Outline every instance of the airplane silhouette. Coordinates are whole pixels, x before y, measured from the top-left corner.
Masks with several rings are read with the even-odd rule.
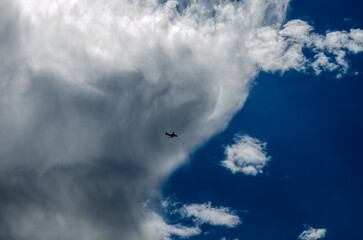
[[[179,137],[177,136],[179,135],[174,134],[174,132],[173,130],[172,134],[170,134],[166,132],[165,131],[165,135],[169,136],[169,138]]]

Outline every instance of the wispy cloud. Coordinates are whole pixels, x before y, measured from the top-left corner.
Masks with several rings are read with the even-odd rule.
[[[232,227],[236,227],[237,225],[241,224],[241,221],[234,211],[229,208],[225,207],[212,207],[210,202],[202,204],[194,204],[184,205],[179,211],[183,217],[193,218],[197,222],[201,224],[208,224],[218,226]]]
[[[202,234],[203,232],[203,225],[207,225],[232,228],[236,227],[241,224],[241,220],[238,216],[235,211],[230,208],[221,206],[217,207],[213,207],[211,203],[207,202],[202,204],[183,204],[180,202],[175,202],[167,198],[161,202],[161,207],[165,210],[165,214],[177,216],[174,220],[174,224],[167,224],[163,218],[155,212],[147,209],[148,214],[146,220],[143,224],[143,232],[148,239],[168,239],[173,236],[183,238],[188,238],[193,236]],[[192,227],[189,225],[187,226],[182,224],[182,222],[190,222],[191,219],[193,223]],[[207,231],[203,233],[207,234]]]
[[[201,229],[197,226],[184,226],[180,224],[171,224],[173,225],[168,224],[163,220],[161,216],[158,215],[154,212],[149,211],[148,215],[145,221],[142,226],[143,230],[142,233],[144,234],[143,239],[172,239],[172,236],[177,237],[183,238],[187,238],[201,234]]]
[[[317,229],[313,228],[310,226],[306,224],[304,225],[305,229],[298,237],[299,239],[304,240],[314,240],[322,238],[326,237],[327,231],[326,229]]]
[[[248,135],[238,135],[234,137],[234,143],[230,145],[226,146],[225,152],[226,158],[221,163],[221,165],[227,168],[233,173],[241,172],[247,175],[251,175],[255,176],[263,172],[263,169],[266,165],[270,158],[267,154],[266,147],[267,143],[261,141]]]

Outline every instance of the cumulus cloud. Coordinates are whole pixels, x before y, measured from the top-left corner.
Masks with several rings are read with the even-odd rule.
[[[248,95],[248,86],[257,72],[253,63],[245,57],[246,50],[243,44],[245,33],[269,21],[280,21],[287,6],[287,1],[279,1],[273,4],[263,0],[239,3],[194,1],[177,8],[178,1],[169,1],[164,4],[155,0],[131,1],[122,0],[106,1],[102,0],[50,1],[5,0],[0,2],[1,59],[0,64],[1,87],[0,108],[0,209],[0,238],[11,239],[93,239],[97,238],[108,239],[154,239],[142,232],[143,222],[148,221],[141,206],[146,199],[157,194],[159,182],[186,159],[189,153],[212,135],[223,129],[236,111],[241,108]],[[176,131],[180,137],[171,142],[162,134],[167,130]],[[174,225],[169,232],[176,231]]]
[[[153,235],[145,235],[143,227],[149,220],[141,206],[145,200],[158,194],[159,183],[187,158],[188,154],[210,137],[225,128],[232,117],[243,105],[248,95],[249,85],[260,69],[281,70],[278,66],[261,61],[257,56],[287,56],[286,60],[300,52],[297,46],[289,51],[273,52],[268,48],[275,30],[278,47],[281,36],[280,29],[285,17],[288,0],[249,0],[237,2],[219,1],[192,1],[122,0],[76,0],[72,1],[54,0],[1,0],[0,8],[0,160],[0,239],[117,239],[159,239]],[[345,54],[361,52],[361,30],[352,30],[343,36],[331,34],[320,45],[337,55],[335,64],[341,66],[346,63]],[[188,229],[178,226],[160,224],[169,230],[164,231],[166,237],[182,229],[197,233],[197,229]],[[165,130],[177,132],[180,137],[173,142],[163,136]],[[256,46],[251,44],[253,36],[262,43],[263,54],[256,52]],[[289,67],[297,69],[303,60],[297,60]],[[321,68],[324,59],[315,67]],[[271,31],[266,35],[264,29]],[[335,47],[339,43],[342,49]]]
[[[234,142],[232,145],[228,145],[225,150],[226,159],[221,162],[221,165],[227,168],[233,173],[241,172],[247,175],[251,175],[255,176],[263,172],[263,169],[271,158],[267,155],[266,146],[267,143],[262,142],[255,138],[253,138],[248,135],[238,135],[234,137]]]
[[[318,239],[323,238],[326,236],[327,230],[325,229],[315,229],[310,226],[306,224],[305,226],[305,230],[298,236],[299,239],[304,240],[314,240]]]
[[[194,204],[184,205],[179,211],[183,217],[193,218],[197,222],[201,224],[208,224],[218,226],[232,227],[236,227],[237,225],[241,224],[241,221],[234,211],[229,208],[225,207],[212,207],[210,202],[202,204]]]
[[[249,34],[249,38],[246,42],[249,56],[265,71],[279,71],[283,72],[292,69],[307,72],[310,68],[317,75],[324,71],[337,71],[337,78],[348,72],[349,65],[346,59],[346,54],[355,54],[363,51],[363,31],[360,29],[351,29],[349,32],[345,31],[340,31],[328,32],[324,35],[313,32],[313,26],[306,22],[301,20],[292,20],[283,25],[282,29],[271,26],[265,26],[257,29]],[[311,52],[307,54],[303,50]]]

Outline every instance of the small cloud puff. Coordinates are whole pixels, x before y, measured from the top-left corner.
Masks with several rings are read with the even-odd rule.
[[[225,151],[226,159],[220,163],[221,165],[229,169],[232,173],[241,172],[247,175],[251,175],[255,176],[263,172],[262,170],[270,159],[266,152],[266,143],[262,142],[255,138],[253,138],[248,135],[242,135],[244,136],[237,135],[234,139],[235,143],[226,147]]]
[[[306,224],[304,225],[305,229],[298,237],[298,239],[303,240],[314,240],[318,239],[323,238],[326,236],[327,230],[325,229],[315,229],[310,226]]]

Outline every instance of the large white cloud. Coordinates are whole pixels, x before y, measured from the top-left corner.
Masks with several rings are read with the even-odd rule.
[[[255,176],[263,172],[263,169],[266,165],[270,158],[267,154],[266,149],[266,143],[262,142],[255,138],[253,138],[248,135],[237,135],[234,139],[235,143],[226,147],[225,151],[226,159],[221,162],[222,166],[223,166],[230,170],[232,173],[241,172],[247,175],[251,175]]]
[[[252,40],[269,42],[270,38],[262,33],[263,29],[279,32],[285,16],[288,0],[249,0],[231,3],[224,1],[179,1],[169,1],[165,4],[155,0],[53,0],[1,0],[0,5],[0,149],[0,238],[9,239],[116,239],[159,239],[154,235],[148,235],[143,232],[145,221],[149,221],[141,205],[148,198],[157,194],[160,181],[185,160],[190,152],[214,134],[224,129],[235,112],[241,108],[247,97],[250,84],[261,67],[266,70],[280,70],[278,66],[263,62],[256,56],[271,55],[271,50],[265,49],[265,53],[257,53]],[[333,36],[321,46],[337,53],[336,65],[344,66],[344,54],[360,52],[361,30],[352,30],[339,40]],[[164,130],[173,130],[181,136],[173,142],[163,136]],[[294,48],[289,52],[288,57],[301,53]],[[180,226],[170,226],[168,232],[177,232]],[[300,59],[289,67],[299,69]],[[274,53],[268,59],[287,54]],[[316,69],[327,61],[321,59]],[[334,48],[338,41],[343,49]]]
[[[198,1],[188,3],[177,11],[177,0],[162,4],[155,0],[131,1],[126,0],[98,1],[79,0],[71,1],[20,0],[12,1],[3,0],[0,4],[1,61],[0,130],[1,205],[0,230],[1,238],[28,239],[70,238],[89,239],[100,236],[104,239],[115,239],[115,236],[130,239],[152,238],[143,234],[141,226],[147,220],[140,206],[145,199],[156,193],[158,182],[184,161],[189,153],[212,135],[223,129],[236,111],[241,108],[248,94],[248,85],[257,73],[254,62],[247,58],[244,44],[245,34],[263,23],[281,23],[288,1],[271,2],[262,0],[239,3],[224,2],[217,4]],[[162,134],[167,130],[177,132],[180,137],[172,142]]]
[[[306,225],[305,226],[306,229],[298,236],[299,239],[304,240],[314,240],[318,239],[323,238],[326,236],[327,230],[325,229],[317,229],[310,227],[312,226]]]

